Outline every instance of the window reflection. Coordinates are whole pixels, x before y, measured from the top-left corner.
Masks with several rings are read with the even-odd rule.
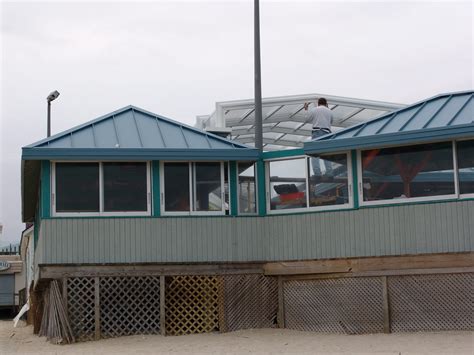
[[[255,170],[255,163],[238,163],[238,185],[239,207],[239,213],[256,213],[256,193]]]
[[[313,173],[309,177],[309,203],[310,207],[344,204],[349,204],[347,154],[338,154],[336,155],[326,155],[319,158],[310,158],[308,161],[308,171]],[[320,170],[321,166],[325,167],[324,173]],[[315,169],[315,164],[320,165]]]
[[[217,163],[195,163],[195,211],[222,211],[221,184],[221,165],[218,161]]]
[[[164,200],[165,211],[173,211],[177,212],[190,210],[189,176],[189,163],[164,163]]]
[[[362,152],[363,197],[365,201],[374,201],[388,199],[401,199],[454,194],[455,190],[454,180],[452,146],[451,142],[368,150]]]
[[[277,161],[272,161],[269,163],[270,185],[270,209],[274,210],[296,208],[302,208],[306,207],[306,168],[305,164],[306,158],[302,158],[298,159]]]

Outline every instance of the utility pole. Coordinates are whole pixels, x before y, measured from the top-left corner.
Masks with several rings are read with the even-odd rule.
[[[262,117],[262,108],[261,85],[261,73],[260,50],[260,35],[259,12],[259,0],[254,0],[254,80],[255,90],[254,88],[255,96],[255,147],[261,151],[263,151]]]

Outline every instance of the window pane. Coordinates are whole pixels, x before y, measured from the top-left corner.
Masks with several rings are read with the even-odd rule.
[[[55,167],[56,175],[56,212],[99,212],[99,163],[56,163]]]
[[[306,179],[305,158],[299,159],[273,161],[269,163],[270,184],[270,206],[271,210],[287,209],[292,208],[299,208],[306,207]]]
[[[195,205],[194,207],[196,211],[222,211],[221,186],[221,163],[194,163],[195,171]]]
[[[189,177],[189,163],[164,163],[164,199],[165,211],[190,211]]]
[[[147,168],[146,163],[117,163],[103,163],[104,195],[104,211],[108,212],[113,211],[147,211]]]
[[[255,172],[255,163],[238,163],[238,185],[239,207],[239,213],[256,213],[256,195]]]
[[[229,182],[229,166],[228,162],[224,162],[224,204],[225,214],[228,215],[230,214],[230,201]]]
[[[457,142],[457,154],[458,164],[459,184],[460,194],[467,194],[474,193],[474,140],[470,140],[464,141]]]
[[[455,194],[452,147],[451,142],[370,150],[362,152],[363,188],[364,201],[372,201],[388,199],[400,199]]]
[[[310,192],[309,199],[310,207],[344,204],[349,203],[348,182],[347,154],[338,154],[336,155],[329,155],[318,158],[312,158],[308,159],[309,183],[309,188]],[[322,173],[321,166],[325,167],[324,174]],[[320,165],[315,167],[316,163]]]

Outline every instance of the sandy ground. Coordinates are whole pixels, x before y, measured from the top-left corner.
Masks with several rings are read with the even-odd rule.
[[[32,326],[17,328],[13,328],[12,321],[0,320],[0,354],[121,354],[196,353],[238,354],[253,353],[251,354],[280,353],[311,354],[320,353],[343,354],[430,354],[434,353],[443,354],[474,354],[474,332],[450,332],[428,333],[393,334],[351,335],[334,335],[276,329],[245,330],[224,334],[200,334],[175,337],[149,336],[131,336],[97,341],[78,343],[70,345],[52,345],[43,338],[32,335]]]

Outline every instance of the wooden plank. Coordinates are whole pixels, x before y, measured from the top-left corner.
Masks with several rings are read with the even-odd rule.
[[[224,282],[225,282],[222,276],[218,276],[218,291],[219,295],[218,308],[218,317],[219,329],[221,333],[223,333],[228,332],[227,321],[225,315],[225,291],[224,286],[225,288]]]
[[[436,254],[405,256],[393,256],[361,258],[314,260],[306,261],[284,262],[268,263],[264,265],[264,271],[265,275],[294,275],[353,272],[354,273],[359,272],[389,270],[418,269],[474,267],[474,253],[450,253],[448,254]]]
[[[101,335],[100,326],[100,286],[99,281],[100,283],[99,277],[95,277],[94,280],[94,303],[95,325],[95,340],[100,340]]]
[[[278,276],[278,312],[277,317],[278,327],[281,328],[285,328],[284,314],[284,288],[283,290],[284,285],[284,281],[282,276]]]
[[[390,309],[389,296],[388,291],[387,276],[383,276],[381,277],[382,285],[383,303],[384,323],[384,333],[389,333],[391,332],[390,325]]]
[[[67,310],[68,305],[67,298],[67,278],[63,278],[62,281],[62,298],[65,311],[66,315],[68,314],[68,308]]]
[[[163,275],[161,276],[160,277],[160,331],[162,336],[166,336],[166,310],[165,303],[166,299],[165,288],[166,284],[165,283],[165,276]]]

